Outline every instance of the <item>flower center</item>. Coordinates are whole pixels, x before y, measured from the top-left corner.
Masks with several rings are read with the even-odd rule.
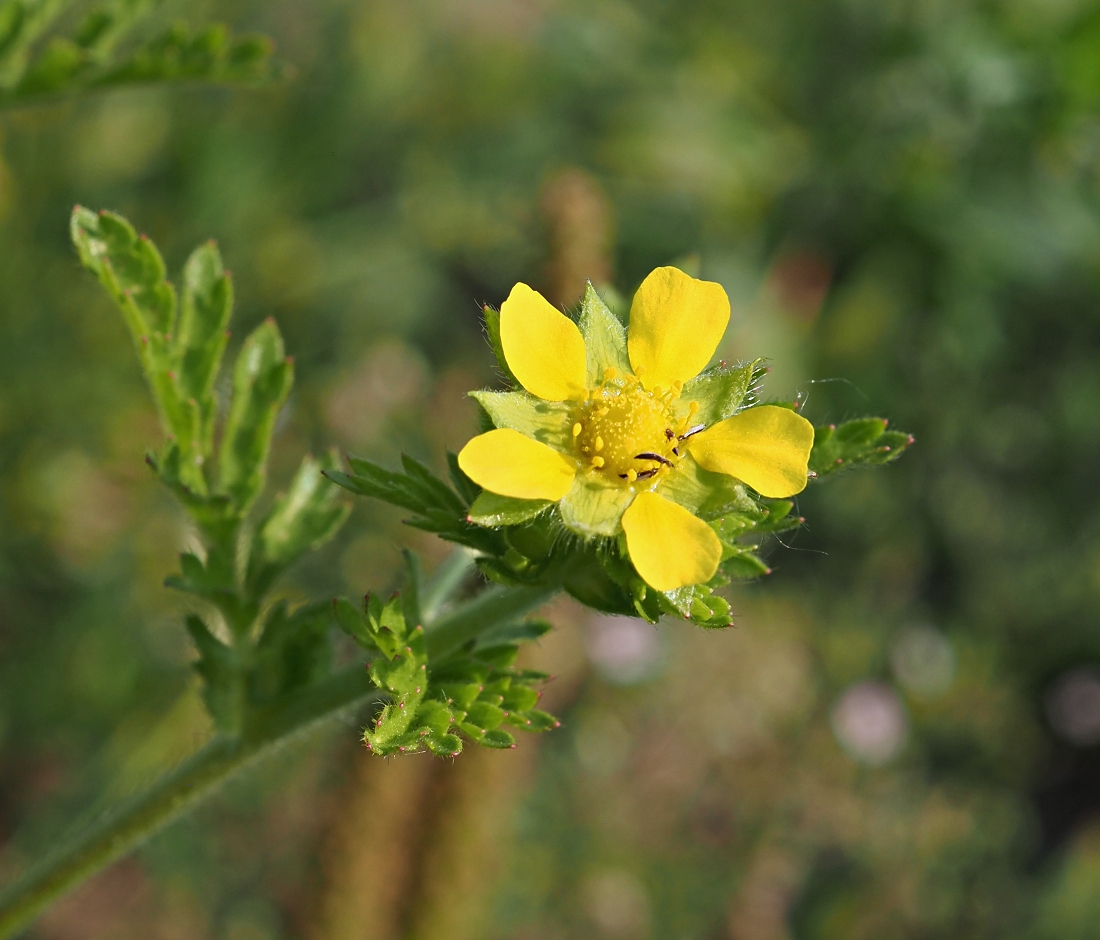
[[[695,408],[690,409],[687,417],[676,417],[672,405],[679,395],[679,388],[648,391],[632,376],[619,378],[612,374],[592,392],[588,400],[578,405],[574,414],[573,435],[577,454],[591,469],[609,480],[627,485],[669,472],[680,460],[679,436],[683,435]]]

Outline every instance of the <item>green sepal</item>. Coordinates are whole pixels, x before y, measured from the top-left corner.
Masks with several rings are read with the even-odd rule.
[[[340,494],[322,475],[323,469],[334,469],[339,466],[339,456],[331,451],[319,461],[310,456],[305,457],[288,490],[277,498],[264,520],[259,524],[248,565],[246,583],[254,596],[264,593],[279,574],[305,554],[318,548],[332,538],[347,518],[350,508]]]
[[[915,441],[906,433],[886,430],[887,421],[880,418],[864,418],[846,422],[840,425],[831,425],[815,428],[815,438],[809,461],[809,468],[818,478],[838,470],[857,465],[882,465],[895,459]]]
[[[293,384],[293,364],[285,355],[282,338],[273,319],[268,319],[249,335],[238,355],[234,369],[232,398],[219,456],[219,491],[232,497],[240,515],[246,513],[262,489],[266,474],[266,466],[276,419]]]
[[[548,402],[524,392],[505,392],[476,391],[469,393],[489,416],[496,428],[514,429],[536,440],[569,455],[573,452],[572,422],[573,406],[563,402]]]
[[[627,332],[621,321],[614,315],[598,294],[592,283],[588,280],[581,306],[578,324],[585,343],[587,366],[587,379],[589,388],[595,388],[604,380],[606,369],[614,369],[620,376],[632,374],[627,345]]]
[[[500,335],[500,315],[498,311],[487,305],[482,308],[487,338],[496,358],[498,367],[505,378],[517,388],[521,387],[511,370],[504,353]]]
[[[499,729],[495,729],[485,732],[478,742],[484,746],[500,749],[508,749],[516,747],[516,741],[513,735],[506,731]]]
[[[364,606],[362,610],[343,597],[335,597],[333,601],[332,616],[337,625],[360,646],[368,650],[373,651],[378,649],[373,639],[373,631],[366,614],[367,598],[364,599]]]
[[[692,401],[697,401],[700,408],[692,420],[693,425],[710,426],[733,415],[745,405],[747,396],[761,374],[763,360],[759,359],[746,363],[740,363],[732,367],[724,364],[716,365],[685,383],[679,401],[685,405]]]
[[[757,505],[749,494],[745,486],[729,475],[704,470],[688,452],[683,457],[676,470],[664,477],[657,490],[659,494],[679,504],[705,521],[710,521],[732,512],[743,511],[752,512],[757,509]]]
[[[458,464],[458,458],[456,453],[448,450],[447,455],[448,470],[453,486],[464,504],[468,507],[474,502],[482,490],[472,479],[468,477]]]
[[[496,527],[515,525],[527,522],[554,504],[550,501],[519,499],[483,491],[469,508],[467,516],[470,522],[481,526]]]
[[[537,640],[553,630],[552,625],[547,621],[535,618],[526,620],[516,624],[509,625],[485,632],[479,636],[475,648],[479,650],[494,647],[500,644],[517,644]]]
[[[666,592],[659,592],[667,601],[676,613],[696,624],[710,629],[727,627],[733,624],[729,604],[721,597],[713,593],[713,589],[708,585],[691,585]]]
[[[621,529],[621,518],[634,499],[635,493],[629,486],[606,482],[593,473],[582,471],[576,475],[572,487],[559,503],[559,509],[562,521],[567,528],[586,538],[615,536]]]
[[[771,570],[762,559],[757,556],[748,548],[740,548],[736,546],[724,546],[725,549],[733,548],[724,554],[720,566],[722,571],[731,578],[742,580],[752,580],[771,573]]]

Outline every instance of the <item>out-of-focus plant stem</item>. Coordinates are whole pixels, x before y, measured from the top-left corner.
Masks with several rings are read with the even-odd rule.
[[[251,764],[324,721],[379,697],[362,665],[340,671],[274,707],[251,713],[241,735],[220,735],[142,793],[116,808],[0,893],[0,940],[12,937],[70,889],[134,849]],[[558,590],[553,587],[491,588],[453,607],[451,611],[425,626],[429,655],[438,659],[483,632],[512,623],[547,602]],[[456,576],[448,582],[448,591],[456,590],[462,579]],[[445,599],[439,596],[436,611]]]

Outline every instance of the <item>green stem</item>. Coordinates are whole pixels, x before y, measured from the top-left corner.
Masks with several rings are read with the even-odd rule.
[[[239,772],[326,719],[374,700],[379,694],[360,665],[337,673],[274,707],[253,712],[242,735],[220,735],[143,792],[121,805],[0,892],[0,940],[12,937],[70,889],[147,841],[151,836],[212,793]],[[516,621],[548,600],[557,590],[548,588],[493,588],[464,603],[426,628],[429,655],[443,656],[484,631]]]

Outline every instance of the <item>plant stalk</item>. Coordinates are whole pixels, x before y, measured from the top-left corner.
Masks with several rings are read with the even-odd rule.
[[[207,745],[167,773],[145,791],[124,802],[0,892],[0,940],[14,936],[63,895],[111,863],[123,857],[246,768],[326,720],[381,697],[361,665],[342,670],[273,707],[251,712],[240,735],[216,735]],[[540,606],[557,592],[556,588],[492,588],[459,605],[425,629],[429,654],[438,659],[484,631],[510,624]]]

